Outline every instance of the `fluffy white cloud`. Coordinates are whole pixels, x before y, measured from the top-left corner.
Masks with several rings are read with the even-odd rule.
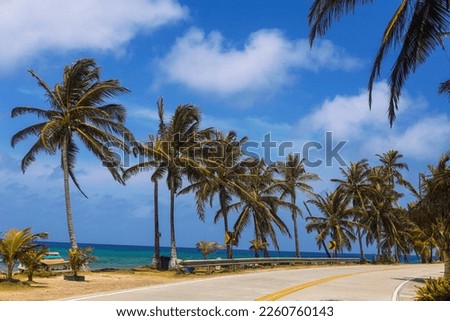
[[[403,154],[412,156],[420,160],[433,161],[437,161],[438,157],[449,148],[450,126],[450,119],[445,115],[437,115],[439,116],[427,117],[407,128],[403,133],[393,134],[383,137],[378,136],[369,140],[370,144],[375,149],[381,151],[391,149],[395,149],[400,150]]]
[[[359,139],[363,130],[367,127],[374,127],[379,126],[384,128],[388,126],[388,120],[386,112],[386,107],[388,104],[389,91],[386,83],[381,82],[374,85],[372,110],[369,110],[367,90],[362,90],[358,95],[350,96],[339,95],[330,100],[326,100],[317,110],[310,115],[301,120],[302,128],[309,128],[317,130],[331,131],[336,138],[345,139]],[[411,103],[409,98],[405,95],[402,99],[400,108],[398,114],[401,114]]]
[[[212,32],[207,35],[199,29],[192,29],[182,37],[178,39],[168,54],[159,61],[159,66],[166,76],[166,81],[182,84],[194,90],[216,94],[224,96],[245,93],[273,92],[290,81],[294,75],[293,70],[298,69],[317,70],[321,68],[348,70],[359,66],[359,60],[350,57],[331,43],[326,41],[320,43],[311,50],[306,39],[292,41],[286,38],[280,31],[272,29],[263,29],[251,34],[243,48],[237,48],[227,44],[219,32]]]
[[[406,156],[421,160],[432,161],[437,159],[448,147],[448,138],[450,134],[450,121],[445,114],[430,116],[426,115],[426,102],[421,98],[411,98],[407,93],[403,93],[397,120],[392,128],[389,127],[387,112],[389,92],[386,82],[379,82],[374,86],[372,111],[368,107],[368,95],[367,90],[362,90],[359,94],[352,96],[337,96],[330,100],[326,100],[316,111],[300,120],[298,127],[303,133],[307,129],[311,133],[319,133],[331,130],[334,138],[349,141],[347,148],[351,147],[355,154],[359,154],[363,157],[377,153],[381,153],[390,149],[396,149]],[[411,117],[405,113],[416,113],[416,117]]]
[[[0,49],[0,64],[4,67],[8,66],[47,49],[67,50],[74,49],[87,49],[118,50],[140,30],[151,31],[163,25],[186,17],[188,11],[175,0],[79,0],[75,1],[69,0],[5,0],[0,2],[0,38],[2,42]]]

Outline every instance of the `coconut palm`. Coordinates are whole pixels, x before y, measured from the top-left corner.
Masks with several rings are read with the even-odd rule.
[[[25,267],[25,272],[27,273],[29,282],[33,282],[33,273],[39,269],[42,265],[41,261],[45,256],[48,250],[46,246],[40,245],[42,246],[37,246],[28,250],[24,251],[20,256],[20,261]]]
[[[390,184],[393,189],[395,189],[395,184],[399,184],[403,186],[407,187],[411,189],[412,187],[409,182],[404,179],[400,171],[400,170],[404,169],[409,170],[408,165],[405,163],[400,161],[404,156],[396,150],[389,150],[388,152],[381,154],[376,154],[379,158],[382,168],[385,173],[385,177],[389,179],[388,183]]]
[[[124,182],[122,178],[116,154],[109,148],[117,148],[128,152],[128,147],[124,140],[124,135],[128,134],[131,139],[129,131],[124,125],[126,110],[121,104],[106,103],[107,99],[129,91],[121,86],[118,80],[100,80],[100,69],[93,59],[81,59],[69,66],[65,67],[62,82],[51,87],[32,70],[29,71],[33,77],[37,79],[38,85],[43,88],[50,106],[48,110],[26,106],[14,108],[11,113],[12,118],[31,113],[44,121],[30,126],[16,133],[11,140],[12,147],[30,136],[36,136],[37,140],[21,161],[21,166],[23,173],[35,160],[36,154],[42,152],[53,155],[59,150],[61,157],[61,165],[63,172],[67,223],[70,242],[73,248],[77,248],[77,244],[74,229],[70,195],[69,178],[71,178],[76,187],[80,189],[74,174],[78,145],[76,138],[84,144],[88,150],[101,160],[103,166],[109,170],[115,180],[123,184]]]
[[[189,175],[191,171],[199,172],[207,170],[204,167],[200,166],[197,157],[202,148],[202,141],[207,138],[211,131],[210,128],[200,130],[201,112],[197,106],[190,104],[178,106],[175,111],[169,122],[164,121],[164,114],[162,104],[160,114],[160,124],[158,132],[158,136],[162,142],[164,154],[162,162],[159,167],[163,168],[166,172],[166,180],[170,195],[170,225],[171,253],[170,268],[175,269],[177,262],[176,242],[175,233],[175,196],[182,186],[183,178],[184,175]]]
[[[449,164],[450,158],[450,152],[446,152],[440,159],[436,166],[428,166],[430,173],[429,175],[423,175],[423,183],[421,187],[422,197],[417,203],[414,209],[420,212],[426,214],[426,218],[432,226],[436,236],[435,238],[438,244],[438,248],[442,254],[444,261],[444,274],[449,277],[450,273],[450,187],[450,168]]]
[[[379,77],[382,65],[390,49],[399,48],[399,53],[392,67],[389,78],[390,94],[390,100],[388,110],[391,127],[395,119],[401,93],[405,82],[411,73],[415,72],[416,68],[427,60],[430,54],[437,48],[443,46],[443,38],[450,29],[450,0],[402,0],[390,20],[383,34],[379,48],[373,63],[368,85],[369,93],[369,106],[372,102],[372,92],[375,80]],[[350,0],[329,1],[325,0],[315,0],[310,8],[308,19],[311,28],[309,38],[311,47],[317,36],[323,36],[328,30],[334,20],[338,20],[344,15],[354,11],[357,6],[373,2],[373,0],[364,0],[360,1]]]
[[[181,194],[193,191],[195,192],[198,213],[201,219],[204,220],[205,210],[205,204],[209,203],[211,207],[217,194],[220,208],[217,213],[214,220],[216,224],[223,217],[225,238],[230,238],[226,243],[227,251],[227,258],[232,259],[232,254],[233,238],[232,233],[229,229],[229,217],[228,219],[229,206],[234,196],[239,194],[236,183],[245,176],[246,167],[253,163],[245,159],[241,159],[242,153],[241,147],[247,140],[247,136],[239,139],[234,131],[230,131],[225,135],[221,132],[215,130],[210,141],[205,142],[203,150],[205,154],[201,158],[203,165],[207,167],[208,172],[201,172],[197,171],[190,177],[192,184],[179,192]]]
[[[208,241],[199,241],[196,245],[197,250],[201,252],[204,257],[204,259],[207,259],[207,256],[217,251],[218,250],[225,248],[224,247],[216,242]]]
[[[27,228],[22,230],[13,229],[6,231],[2,240],[0,240],[0,254],[7,269],[6,277],[8,280],[12,280],[14,267],[18,260],[20,260],[25,253],[36,248],[38,246],[34,242],[39,239],[44,239],[48,237],[48,233],[43,233],[31,234],[31,228]]]
[[[128,180],[132,176],[144,171],[154,170],[150,178],[153,185],[154,222],[154,253],[150,266],[157,269],[161,269],[160,246],[159,212],[159,182],[166,175],[168,151],[167,153],[168,145],[158,136],[149,135],[149,141],[143,144],[134,141],[133,153],[134,151],[135,156],[139,155],[143,157],[142,161],[126,169],[123,174],[124,180]],[[164,130],[164,123],[163,119],[164,115],[163,100],[161,96],[157,102],[157,106],[160,123],[160,131]]]
[[[365,262],[365,258],[362,239],[364,231],[363,224],[368,215],[366,205],[370,196],[373,192],[373,188],[370,184],[369,179],[369,166],[366,158],[355,163],[351,162],[347,169],[339,168],[345,179],[334,179],[330,180],[339,184],[338,188],[340,193],[342,193],[351,206],[352,214],[355,220],[359,223],[356,227],[358,240],[360,251],[360,259]]]
[[[309,182],[319,180],[318,175],[313,173],[307,173],[305,169],[304,163],[299,154],[290,153],[284,162],[279,162],[275,163],[275,171],[281,175],[281,179],[284,184],[283,189],[282,197],[289,195],[291,204],[296,205],[297,195],[297,190],[307,194],[312,195],[313,191],[312,187],[309,184]],[[299,233],[298,232],[297,216],[303,213],[294,209],[291,212],[294,230],[294,239],[295,243],[296,257],[300,257]]]
[[[234,225],[235,239],[237,244],[244,229],[249,226],[250,222],[253,221],[255,239],[261,242],[267,242],[267,237],[271,238],[274,249],[279,250],[275,226],[279,229],[281,233],[290,236],[289,229],[277,213],[280,208],[298,211],[298,207],[290,202],[285,201],[279,197],[279,184],[273,179],[273,168],[268,168],[263,159],[255,162],[254,166],[250,167],[245,177],[243,177],[239,183],[240,189],[246,192],[239,195],[239,199],[234,203],[229,206],[229,208],[238,211],[239,215]],[[269,253],[265,251],[266,257]]]
[[[327,239],[335,242],[334,251],[334,256],[337,256],[337,252],[343,252],[344,248],[351,252],[352,242],[356,240],[354,229],[359,224],[353,220],[353,213],[348,207],[349,200],[344,193],[337,189],[331,193],[326,193],[325,198],[317,193],[313,199],[306,201],[316,206],[323,215],[324,216],[311,216],[306,218],[307,223],[306,228],[307,232],[317,231],[316,241],[319,248],[319,250]]]
[[[266,251],[269,244],[268,242],[262,242],[259,240],[252,240],[250,241],[251,245],[248,249],[254,252],[255,259],[260,257],[260,252],[262,251]]]

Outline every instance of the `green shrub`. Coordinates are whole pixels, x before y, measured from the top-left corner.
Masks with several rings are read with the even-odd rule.
[[[416,299],[418,301],[450,301],[450,278],[446,277],[440,277],[436,279],[430,279],[425,281],[425,285],[418,289]]]

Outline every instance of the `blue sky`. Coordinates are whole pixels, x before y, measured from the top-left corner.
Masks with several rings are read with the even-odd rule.
[[[51,241],[67,241],[62,175],[58,158],[41,154],[24,175],[20,170],[20,160],[33,143],[32,139],[22,142],[14,149],[10,147],[10,138],[17,131],[37,121],[32,117],[9,118],[12,107],[28,105],[47,107],[43,93],[26,69],[32,68],[51,85],[60,82],[63,68],[81,57],[93,57],[102,68],[102,79],[117,78],[132,92],[116,99],[128,108],[127,126],[142,140],[157,130],[155,104],[158,97],[163,95],[168,116],[179,104],[194,103],[202,109],[204,127],[212,126],[224,131],[232,129],[256,142],[262,142],[267,133],[275,143],[293,142],[288,152],[301,152],[305,143],[312,141],[325,145],[325,132],[333,132],[333,147],[340,141],[348,141],[339,152],[346,162],[367,158],[376,165],[376,155],[397,148],[411,168],[403,174],[415,184],[419,173],[450,147],[450,112],[447,98],[437,94],[438,84],[448,78],[449,52],[439,49],[407,81],[401,100],[398,118],[393,127],[389,127],[386,110],[388,93],[385,80],[394,55],[390,55],[375,87],[373,109],[369,111],[366,87],[371,65],[383,29],[398,1],[379,1],[361,8],[333,26],[329,33],[310,49],[308,43],[307,11],[312,1],[284,0],[218,0],[214,1],[136,0],[58,1],[0,0],[0,154],[0,231],[31,226],[34,231],[49,231]],[[152,217],[152,188],[146,173],[132,178],[125,187],[117,184],[94,157],[82,149],[77,162],[78,180],[89,199],[72,189],[75,230],[78,242],[151,245],[153,240]],[[223,224],[214,225],[212,217],[217,208],[209,209],[205,223],[198,221],[192,196],[178,196],[176,205],[177,246],[191,247],[200,240],[223,242]],[[310,169],[323,179],[314,185],[315,191],[322,193],[335,187],[328,179],[340,177],[339,164],[334,160],[330,166],[323,165]],[[162,187],[160,198],[162,245],[169,245],[168,192]],[[307,235],[302,227],[300,239],[302,250],[316,251],[314,234]],[[282,250],[294,250],[293,241],[281,236],[279,242]],[[315,159],[325,159],[324,150],[317,150],[310,155]],[[248,248],[251,233],[247,233],[239,247]],[[289,213],[281,213],[289,221]]]

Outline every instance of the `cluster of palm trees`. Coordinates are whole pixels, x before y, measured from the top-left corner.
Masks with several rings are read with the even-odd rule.
[[[269,166],[261,159],[257,159],[244,155],[242,147],[248,139],[238,138],[236,133],[232,131],[225,134],[212,128],[200,129],[201,114],[199,109],[192,105],[179,105],[170,120],[165,120],[163,101],[161,97],[157,103],[159,118],[159,127],[156,135],[150,135],[147,143],[134,142],[133,147],[134,153],[143,156],[144,160],[124,170],[124,178],[128,179],[142,171],[152,171],[151,179],[154,185],[155,250],[152,265],[158,267],[160,263],[158,192],[158,181],[165,177],[170,194],[170,208],[169,212],[171,243],[171,267],[175,267],[177,262],[175,223],[175,196],[191,192],[195,194],[198,215],[201,220],[205,220],[205,206],[209,204],[213,206],[214,200],[218,201],[218,210],[214,218],[215,222],[223,220],[228,258],[233,258],[232,247],[238,244],[242,233],[248,226],[253,225],[255,240],[265,244],[269,238],[274,248],[279,249],[277,238],[277,231],[290,236],[289,229],[279,215],[279,208],[291,209],[295,224],[300,210],[295,203],[295,192],[297,188],[312,193],[312,189],[308,182],[318,178],[316,174],[307,173],[298,155],[289,155],[286,163],[279,162]],[[238,212],[238,216],[231,229],[229,218],[230,211]],[[189,182],[188,186],[182,187],[184,181]],[[291,196],[291,201],[286,200],[286,196]],[[297,238],[299,233],[295,227]],[[298,256],[301,252],[297,247]],[[267,256],[267,245],[265,251]]]
[[[401,195],[398,186],[415,191],[399,172],[408,166],[401,162],[402,155],[395,150],[379,156],[380,166],[370,167],[367,160],[362,160],[341,169],[344,178],[335,180],[338,186],[335,191],[322,195],[314,194],[310,183],[320,178],[316,174],[307,172],[302,159],[296,154],[289,154],[286,160],[268,164],[263,160],[245,155],[242,148],[248,137],[239,138],[235,132],[223,133],[212,128],[201,128],[201,112],[196,105],[179,105],[169,120],[165,118],[163,98],[157,101],[159,124],[157,131],[144,143],[136,142],[130,130],[124,126],[126,110],[120,104],[107,103],[108,99],[128,91],[116,80],[100,81],[100,70],[93,59],[81,59],[64,69],[63,81],[51,88],[31,69],[31,74],[45,91],[50,106],[49,110],[27,106],[16,107],[12,111],[12,117],[32,113],[44,121],[28,127],[13,135],[11,142],[13,146],[30,136],[36,136],[37,140],[22,160],[23,172],[34,161],[37,153],[60,154],[64,180],[67,223],[71,248],[78,248],[74,232],[70,196],[70,180],[81,191],[73,172],[80,142],[99,159],[120,184],[143,171],[151,172],[150,179],[153,185],[155,250],[152,265],[160,267],[158,188],[161,180],[165,179],[170,195],[169,219],[170,223],[171,268],[177,265],[175,218],[175,201],[177,195],[194,192],[199,218],[204,219],[207,205],[218,208],[214,218],[215,223],[223,220],[228,259],[233,257],[233,247],[239,244],[243,231],[252,227],[254,238],[252,245],[256,251],[268,255],[267,247],[270,243],[275,249],[279,249],[277,233],[291,236],[290,229],[280,215],[280,209],[289,210],[293,223],[296,255],[300,256],[297,221],[302,212],[297,203],[297,192],[301,191],[309,198],[308,202],[316,206],[323,215],[307,217],[307,232],[316,231],[318,247],[326,247],[326,241],[333,241],[334,255],[352,247],[353,241],[358,240],[362,259],[364,259],[363,244],[364,236],[367,244],[376,244],[379,257],[397,260],[411,251],[420,231],[430,236],[421,223],[424,216],[435,214],[434,205],[442,217],[429,228],[434,234],[430,245],[448,260],[449,215],[448,206],[448,156],[437,168],[433,168],[432,176],[424,176],[418,203],[406,210],[398,204]],[[111,147],[141,156],[139,164],[123,169]],[[231,222],[230,213],[236,213],[235,221]],[[435,172],[440,181],[435,183]],[[438,233],[446,235],[439,238]],[[442,195],[447,197],[440,201]]]
[[[7,269],[6,274],[6,280],[13,280],[13,271],[16,264],[19,261],[25,266],[29,281],[33,281],[33,274],[41,265],[41,261],[44,257],[47,251],[46,247],[42,245],[36,244],[36,240],[48,238],[48,233],[39,233],[33,234],[30,227],[23,230],[12,229],[8,230],[0,241],[0,255]]]

